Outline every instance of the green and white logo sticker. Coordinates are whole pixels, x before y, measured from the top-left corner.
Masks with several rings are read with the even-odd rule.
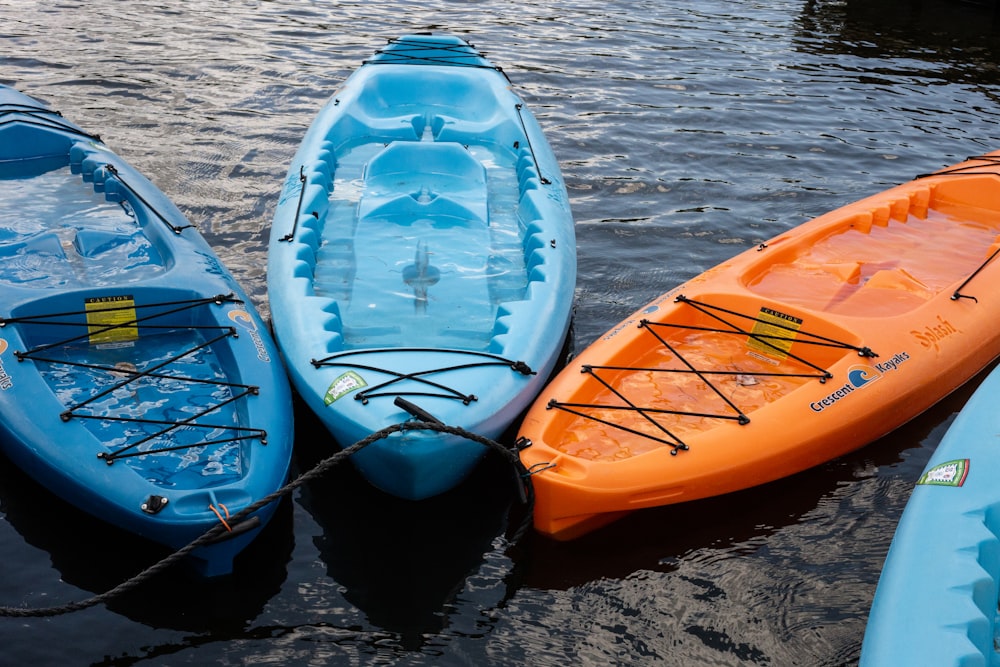
[[[923,474],[917,481],[917,485],[933,485],[959,487],[963,485],[966,479],[969,469],[970,459],[960,459],[945,462],[935,466]]]
[[[328,388],[324,397],[324,403],[328,406],[345,395],[368,385],[359,374],[354,371],[348,371],[335,379]]]

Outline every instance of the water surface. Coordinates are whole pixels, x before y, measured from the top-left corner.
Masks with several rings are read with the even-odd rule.
[[[1000,148],[1000,35],[993,8],[943,0],[610,1],[470,2],[451,0],[314,3],[301,0],[136,3],[0,0],[0,81],[49,102],[143,171],[197,224],[266,315],[265,252],[270,220],[291,158],[311,119],[338,84],[386,39],[414,31],[445,31],[467,37],[505,70],[538,118],[562,166],[577,223],[579,266],[575,330],[578,349],[659,294],[729,257],[828,210],[975,154]],[[205,586],[170,571],[106,605],[46,619],[0,619],[0,634],[9,664],[183,665],[268,664],[483,665],[487,664],[848,665],[856,662],[881,563],[913,483],[972,385],[896,432],[858,452],[783,481],[724,498],[642,512],[577,542],[558,544],[534,537],[512,547],[506,537],[519,519],[509,471],[489,464],[457,492],[422,503],[399,502],[371,490],[345,466],[295,492],[229,580]],[[161,551],[66,506],[0,459],[0,604],[44,608],[102,593],[163,555]],[[331,450],[309,415],[299,414],[297,470],[306,470]]]

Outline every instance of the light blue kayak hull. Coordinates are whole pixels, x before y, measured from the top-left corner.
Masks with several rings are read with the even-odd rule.
[[[866,667],[888,665],[981,666],[1000,665],[997,643],[1000,590],[1000,431],[1000,370],[995,370],[984,380],[955,419],[929,461],[904,510],[881,573],[863,641],[860,664]]]
[[[573,220],[559,166],[534,117],[512,91],[506,77],[464,41],[448,36],[413,35],[394,40],[350,76],[320,111],[293,160],[275,214],[269,246],[268,291],[275,334],[296,388],[343,448],[400,422],[432,420],[495,440],[522,414],[556,365],[570,326],[576,274],[576,250]],[[463,437],[430,430],[407,430],[371,444],[350,458],[375,486],[401,498],[420,499],[443,493],[461,482],[483,457],[486,447]]]
[[[273,501],[239,523],[226,519],[280,488],[287,479],[293,440],[291,393],[276,347],[253,306],[203,238],[161,191],[103,144],[38,101],[0,85],[0,447],[15,464],[65,501],[103,520],[171,548],[179,549],[225,521],[225,537],[193,551],[189,561],[205,577],[230,573],[234,557],[251,542],[274,512]]]

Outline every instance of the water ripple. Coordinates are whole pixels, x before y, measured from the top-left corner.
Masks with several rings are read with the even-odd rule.
[[[575,328],[578,350],[655,296],[740,251],[828,210],[975,153],[1000,148],[1000,42],[990,17],[966,3],[875,0],[779,0],[769,3],[558,0],[522,4],[433,0],[414,4],[382,0],[318,3],[301,0],[130,3],[0,0],[0,80],[49,101],[151,177],[202,230],[266,315],[266,240],[279,189],[299,141],[315,114],[344,78],[390,36],[434,29],[466,36],[502,66],[537,116],[561,163],[578,225],[579,265]],[[676,664],[843,665],[856,659],[881,561],[912,484],[960,403],[960,397],[853,456],[734,498],[644,512],[581,542],[559,546],[537,541],[508,555],[496,540],[444,597],[413,605],[438,623],[415,633],[390,626],[408,608],[388,602],[362,610],[351,578],[323,562],[338,548],[361,563],[407,559],[407,551],[363,557],[367,544],[347,544],[341,523],[314,521],[299,511],[261,543],[254,584],[211,597],[213,614],[187,610],[178,576],[156,589],[156,613],[147,601],[42,623],[0,624],[10,660],[107,664],[230,664],[234,661],[317,664]],[[0,583],[5,600],[33,604],[80,597],[134,571],[119,552],[92,539],[100,524],[85,517],[39,522],[38,515],[72,513],[0,465],[0,555],[22,574]],[[381,526],[378,512],[354,494],[331,506]],[[399,584],[401,601],[414,592]]]

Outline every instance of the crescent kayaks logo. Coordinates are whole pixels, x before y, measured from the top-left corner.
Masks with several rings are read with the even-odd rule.
[[[897,370],[901,364],[910,359],[910,355],[905,352],[900,352],[887,361],[872,365],[860,364],[849,367],[847,374],[847,382],[821,399],[810,403],[810,408],[817,413],[835,405],[840,401],[856,391],[866,388],[880,379],[887,373]]]
[[[270,357],[265,344],[259,333],[255,320],[247,311],[239,309],[234,309],[228,313],[229,319],[243,328],[249,334],[257,352],[257,358],[262,361],[268,363],[270,362]]]
[[[244,310],[235,309],[229,312],[228,315],[229,319],[239,324],[248,330],[255,330],[256,327],[249,313]]]
[[[970,459],[959,459],[944,462],[933,467],[928,470],[920,477],[916,483],[918,485],[929,485],[959,487],[963,486],[969,471]]]
[[[858,388],[875,381],[883,376],[873,367],[865,365],[857,365],[850,368],[848,372],[848,378],[850,383],[853,387]]]
[[[8,348],[8,342],[4,339],[0,338],[0,390],[10,390],[13,386],[13,380],[6,371],[3,362],[2,356]]]

